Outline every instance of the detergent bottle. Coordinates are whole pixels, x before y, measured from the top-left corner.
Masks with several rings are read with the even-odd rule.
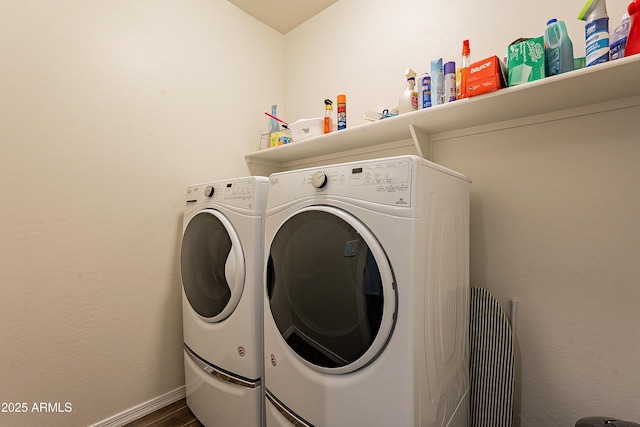
[[[628,13],[624,13],[622,17],[620,25],[615,28],[610,36],[610,59],[611,61],[625,57],[624,56],[630,25],[630,17]]]
[[[401,114],[417,110],[418,108],[418,94],[415,88],[415,79],[416,73],[410,68],[406,70],[405,74],[407,81],[406,88],[399,98],[398,109],[398,113]]]
[[[640,0],[633,0],[628,6],[628,13],[630,16],[630,27],[625,49],[624,56],[628,56],[640,53]]]
[[[588,0],[586,3],[577,18],[586,22],[585,30],[586,44],[586,67],[609,61],[609,19],[607,13],[605,0]]]
[[[574,63],[573,46],[569,36],[564,22],[556,19],[552,19],[547,22],[547,26],[544,37],[545,45],[545,76],[551,76],[574,70]]]

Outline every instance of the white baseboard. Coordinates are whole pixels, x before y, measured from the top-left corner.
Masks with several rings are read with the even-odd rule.
[[[179,400],[186,397],[186,392],[185,385],[165,394],[136,406],[90,426],[91,427],[119,427],[143,417],[155,411]]]

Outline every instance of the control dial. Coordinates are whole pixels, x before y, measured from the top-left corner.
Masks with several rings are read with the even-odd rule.
[[[327,183],[327,177],[325,173],[321,171],[317,171],[312,177],[311,182],[314,187],[319,189],[325,187]]]
[[[214,187],[212,186],[207,186],[205,189],[204,193],[206,197],[212,197],[215,191]]]

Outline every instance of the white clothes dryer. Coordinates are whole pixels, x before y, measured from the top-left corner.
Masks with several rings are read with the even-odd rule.
[[[320,427],[366,426],[395,427],[468,426],[469,396],[469,233],[469,180],[462,175],[414,156],[400,156],[271,174],[265,221],[265,374],[267,427],[315,426]]]
[[[189,186],[187,191],[180,259],[182,286],[185,377],[187,406],[205,426],[260,426],[264,425],[263,354],[263,288],[262,283],[264,213],[268,180],[264,177],[248,177]]]

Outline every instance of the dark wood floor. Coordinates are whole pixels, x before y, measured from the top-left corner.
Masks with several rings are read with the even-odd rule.
[[[186,399],[184,398],[176,402],[158,410],[144,417],[125,425],[124,427],[204,427],[196,418],[189,409],[186,403]]]

